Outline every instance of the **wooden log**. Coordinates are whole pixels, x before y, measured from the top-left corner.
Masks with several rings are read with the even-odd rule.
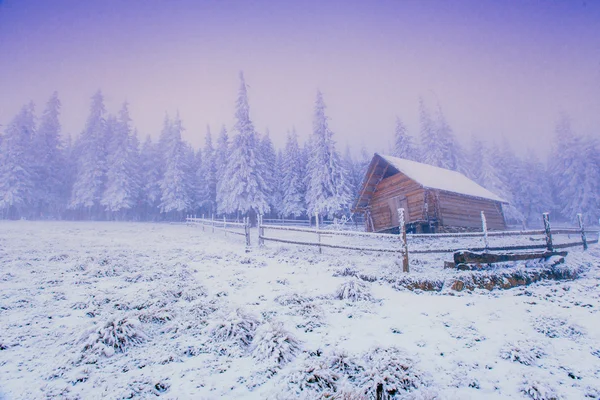
[[[482,253],[463,250],[454,253],[454,262],[457,266],[460,264],[487,264],[534,259],[546,259],[553,256],[560,256],[564,257],[569,253],[565,252],[548,251],[527,253],[492,253],[484,252]]]

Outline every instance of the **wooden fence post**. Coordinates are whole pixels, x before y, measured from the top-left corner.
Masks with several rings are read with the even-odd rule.
[[[318,212],[315,212],[316,224],[316,229],[318,244],[319,253],[322,253],[322,247],[320,246],[321,242],[321,237],[319,229],[319,216]]]
[[[583,249],[584,251],[588,249],[587,239],[586,236],[584,228],[584,224],[583,220],[582,215],[581,213],[578,213],[577,216],[581,232],[581,236],[583,244]]]
[[[249,217],[246,217],[244,220],[245,234],[246,239],[246,243],[247,251],[249,251],[249,248],[251,244],[250,239],[250,228],[249,221],[250,223]]]
[[[543,219],[545,232],[547,249],[548,251],[552,252],[554,251],[553,246],[551,229],[549,217],[549,213],[545,212],[547,213],[543,213]]]
[[[484,235],[483,237],[484,239],[484,243],[485,251],[487,252],[489,248],[488,234],[487,223],[485,216],[484,211],[481,211],[482,230]]]
[[[264,234],[263,219],[263,215],[261,214],[260,213],[258,221],[259,231],[259,247],[263,247],[264,245],[264,238],[263,240]]]
[[[403,272],[408,273],[409,271],[408,249],[407,242],[405,222],[405,208],[399,208],[398,210],[399,222],[399,226],[401,242],[402,261],[403,267]]]

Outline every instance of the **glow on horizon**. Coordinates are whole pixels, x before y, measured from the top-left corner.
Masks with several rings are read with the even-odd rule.
[[[310,134],[313,105],[317,89],[322,90],[339,147],[365,145],[370,150],[386,149],[392,139],[395,116],[404,119],[412,135],[418,136],[418,99],[421,95],[433,109],[439,101],[455,133],[463,143],[473,135],[500,140],[504,135],[518,151],[530,146],[544,153],[548,151],[556,120],[563,111],[571,116],[578,133],[600,135],[600,2],[384,1],[373,4],[363,2],[169,1],[3,1],[0,6],[0,124],[6,124],[27,101],[34,100],[39,114],[53,90],[57,90],[63,104],[62,131],[76,135],[83,129],[92,93],[101,88],[109,111],[116,112],[124,100],[129,101],[134,122],[141,135],[158,136],[165,114],[179,111],[186,129],[184,136],[196,148],[203,143],[207,123],[216,135],[223,124],[232,128],[238,71],[243,70],[249,85],[251,116],[258,131],[268,129],[277,146],[283,146],[286,131],[294,126],[303,140]]]

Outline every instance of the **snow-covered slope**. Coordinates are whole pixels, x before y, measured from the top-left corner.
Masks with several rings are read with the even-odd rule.
[[[393,254],[378,256],[329,251],[320,256],[312,249],[269,245],[246,253],[241,239],[182,225],[118,223],[0,222],[0,392],[8,399],[68,398],[156,398],[182,399],[245,398],[316,398],[333,391],[342,398],[375,398],[377,391],[419,399],[596,398],[600,395],[599,252],[595,246],[588,252],[573,251],[566,262],[588,269],[578,281],[550,281],[504,291],[449,292],[431,293],[395,290],[387,279],[402,274]],[[430,264],[427,272],[422,264],[413,275],[429,276],[442,267]]]

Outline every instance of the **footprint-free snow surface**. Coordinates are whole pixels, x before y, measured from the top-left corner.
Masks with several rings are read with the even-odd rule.
[[[402,274],[394,255],[373,255],[330,250],[321,255],[311,248],[270,245],[245,252],[243,237],[205,232],[198,227],[170,224],[83,222],[0,222],[0,399],[80,398],[251,399],[337,398],[342,399],[400,398],[423,399],[579,399],[600,397],[600,283],[599,252],[596,244],[587,252],[572,250],[565,264],[582,270],[579,278],[572,281],[546,281],[507,290],[412,292],[389,283]],[[412,275],[431,276],[458,273],[444,270],[438,262],[419,262]]]

